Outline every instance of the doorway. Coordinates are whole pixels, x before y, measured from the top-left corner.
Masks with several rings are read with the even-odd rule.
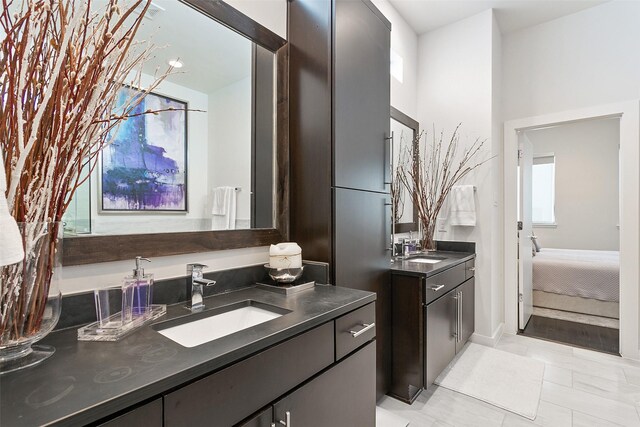
[[[623,357],[638,359],[638,332],[639,328],[638,305],[639,298],[638,285],[640,277],[638,263],[640,258],[639,205],[640,175],[639,168],[640,158],[639,103],[633,102],[601,106],[510,121],[505,123],[504,170],[504,205],[505,301],[505,332],[516,333],[519,328],[519,314],[522,310],[523,296],[521,302],[518,275],[519,234],[517,229],[518,183],[517,158],[521,136],[530,130],[596,119],[619,118],[620,140],[620,198],[619,202],[620,218],[620,303],[619,307],[620,327],[619,343],[620,353]],[[522,232],[521,236],[529,236]]]
[[[529,129],[519,132],[519,189],[518,193],[519,231],[519,294],[524,296],[519,308],[519,329],[522,334],[618,355],[619,347],[619,152],[620,117],[606,117]]]

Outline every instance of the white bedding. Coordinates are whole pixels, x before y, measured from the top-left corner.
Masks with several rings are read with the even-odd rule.
[[[609,301],[619,302],[619,251],[602,251],[555,249],[544,248],[533,257],[533,289],[559,294]]]

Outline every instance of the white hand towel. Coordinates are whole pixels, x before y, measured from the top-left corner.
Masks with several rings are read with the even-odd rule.
[[[228,208],[228,189],[231,187],[217,187],[212,191],[213,195],[212,212],[210,212],[214,215],[226,215]]]
[[[452,187],[451,192],[449,196],[450,200],[450,210],[449,214],[450,220],[450,225],[455,226],[476,226],[476,213],[474,195],[474,185],[462,185]]]
[[[236,228],[236,192],[234,187],[218,187],[213,190],[213,196],[212,213],[213,217],[212,222],[212,230],[232,230]]]
[[[6,196],[7,185],[4,164],[4,156],[0,148],[0,266],[9,265],[22,261],[24,257],[24,252],[21,235],[16,222],[9,212]]]

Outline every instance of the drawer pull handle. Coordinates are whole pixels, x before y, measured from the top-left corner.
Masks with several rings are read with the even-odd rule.
[[[279,420],[278,422],[282,425],[286,427],[291,427],[291,415],[290,411],[286,411],[285,414],[285,421]]]
[[[434,285],[429,287],[429,289],[436,292],[440,290],[446,286],[442,284],[439,285]]]
[[[471,267],[467,269],[469,270],[467,271],[471,271],[474,272],[475,271],[475,267]]]
[[[375,323],[367,324],[363,323],[362,325],[363,327],[361,330],[357,331],[352,331],[354,330],[349,331],[353,338],[356,338],[366,332],[375,327]]]

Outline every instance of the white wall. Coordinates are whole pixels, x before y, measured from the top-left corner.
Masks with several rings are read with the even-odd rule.
[[[500,92],[499,66],[500,35],[491,9],[477,15],[420,36],[418,52],[418,119],[431,139],[434,125],[436,133],[445,130],[445,138],[450,135],[457,124],[462,122],[460,143],[465,146],[472,144],[476,138],[487,139],[479,158],[488,158],[501,153],[501,134],[499,130],[499,107],[496,103]],[[476,334],[487,338],[498,335],[503,321],[501,268],[501,245],[499,226],[501,195],[500,161],[495,158],[468,176],[464,182],[476,185],[477,227],[451,227],[445,224],[440,228],[447,231],[437,233],[435,237],[442,240],[475,241],[477,253],[476,268]]]
[[[391,79],[391,105],[406,114],[415,119],[417,112],[417,90],[418,38],[415,32],[400,15],[387,0],[373,0],[374,4],[385,16],[392,23],[391,40],[391,49],[403,59],[403,77],[402,82],[392,76]]]
[[[153,264],[149,265],[146,270],[150,273],[155,273],[155,279],[161,279],[182,276],[186,274],[185,264],[189,262],[199,262],[209,265],[209,270],[219,270],[268,262],[268,247],[259,247],[234,250],[219,251],[177,256],[161,257],[153,259]],[[62,270],[62,277],[61,290],[63,294],[75,293],[109,285],[116,285],[120,284],[124,275],[129,274],[132,268],[130,260],[117,262],[65,267]],[[230,0],[229,3],[271,30],[286,38],[286,0]]]
[[[617,251],[619,247],[619,151],[620,133],[619,118],[612,119],[583,121],[537,130],[527,131],[526,135],[533,145],[534,154],[555,153],[555,205],[556,227],[533,227],[542,247],[555,248],[601,250]]]
[[[632,191],[620,191],[621,294],[627,295],[621,302],[621,353],[627,357],[638,358],[638,297],[637,290],[638,246],[637,219],[639,212],[637,184],[638,180],[638,157],[637,100],[640,96],[640,57],[637,53],[640,36],[640,2],[619,0],[614,0],[595,7],[542,24],[506,35],[503,40],[503,120],[520,119],[513,123],[537,123],[536,117],[544,116],[542,123],[558,123],[557,117],[572,117],[586,112],[586,117],[595,116],[591,111],[619,111],[618,105],[635,105],[626,109],[637,116],[622,118],[621,140],[629,155],[620,157],[621,187]],[[510,291],[512,301],[517,299],[516,291]],[[505,152],[516,148],[505,146]],[[514,318],[513,313],[508,313],[508,319]],[[507,329],[514,330],[515,326],[510,324]],[[506,272],[514,277],[513,272]]]
[[[209,130],[212,147],[209,153],[209,165],[215,165],[209,169],[209,180],[211,184],[211,189],[221,186],[241,187],[241,191],[237,192],[237,200],[236,217],[238,225],[245,224],[247,229],[250,225],[251,165],[251,116],[252,112],[251,87],[251,78],[247,77],[239,81],[220,89],[209,95]]]
[[[542,24],[505,35],[503,42],[503,83],[504,93],[503,102],[504,120],[527,117],[640,98],[640,56],[638,52],[640,36],[640,2],[615,0],[595,7]]]

